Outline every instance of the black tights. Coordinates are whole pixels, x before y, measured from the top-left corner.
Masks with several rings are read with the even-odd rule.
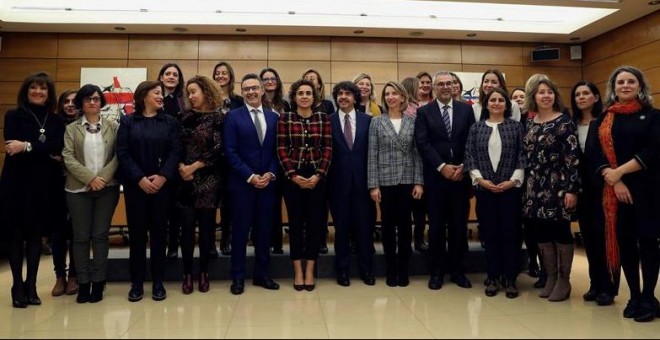
[[[658,240],[655,238],[638,238],[627,235],[621,235],[621,232],[618,237],[620,252],[621,263],[630,291],[630,296],[634,299],[640,297],[644,299],[649,300],[653,298],[658,278],[660,265],[660,254],[658,250]],[[640,276],[639,271],[641,263],[641,272],[643,287],[643,291],[640,285]]]
[[[28,287],[34,287],[36,284],[37,275],[41,253],[42,243],[40,233],[20,230],[13,230],[11,234],[9,250],[9,259],[13,280],[13,286],[23,285],[23,259],[27,259],[27,273],[25,281]]]

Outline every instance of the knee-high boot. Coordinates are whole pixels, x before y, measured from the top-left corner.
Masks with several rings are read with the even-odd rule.
[[[539,250],[543,263],[545,267],[547,277],[547,281],[545,286],[539,294],[539,297],[546,298],[550,296],[554,289],[556,284],[557,278],[557,252],[553,243],[539,243]]]
[[[557,282],[552,292],[548,298],[549,301],[562,301],[568,299],[570,296],[571,288],[570,279],[570,275],[574,253],[574,244],[557,244],[557,252],[559,261],[558,276]]]

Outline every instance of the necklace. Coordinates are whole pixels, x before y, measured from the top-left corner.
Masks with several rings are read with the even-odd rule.
[[[28,107],[28,112],[32,115],[37,122],[39,126],[39,131],[40,135],[39,135],[38,139],[41,143],[45,143],[46,141],[46,137],[45,132],[46,132],[45,128],[44,128],[48,118],[49,114],[47,111],[46,116],[43,123],[40,122],[35,114]]]

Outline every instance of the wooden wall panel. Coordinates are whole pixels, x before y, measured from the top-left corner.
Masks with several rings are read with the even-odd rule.
[[[162,60],[185,59],[198,59],[199,51],[199,42],[196,35],[184,35],[180,36],[170,35],[131,35],[129,38],[129,59],[158,59]]]
[[[170,62],[174,62],[178,63],[181,68],[184,75],[184,80],[188,79],[197,73],[198,63],[196,60],[156,60],[134,59],[129,59],[127,67],[132,68],[138,68],[147,67],[147,80],[156,80],[159,72],[163,65]]]
[[[58,43],[57,34],[51,33],[3,33],[2,38],[2,47],[0,50],[0,58],[57,58],[57,47]]]
[[[644,71],[644,74],[647,81],[650,87],[652,93],[656,94],[660,94],[660,65],[657,67],[655,67]],[[656,102],[654,103],[656,107],[660,107],[660,102]]]
[[[561,67],[551,67],[546,68],[534,67],[527,67],[527,66],[523,68],[523,76],[526,83],[528,78],[534,74],[541,73],[545,74],[559,87],[567,88],[571,88],[576,82],[582,79],[580,70],[579,68]]]
[[[55,82],[55,86],[56,92],[59,95],[66,90],[76,90],[80,88],[80,82],[79,80],[77,81],[76,81]]]
[[[0,132],[0,153],[5,154],[6,154],[5,142],[4,135],[4,130],[0,130],[1,134]]]
[[[106,68],[113,67],[127,67],[127,59],[57,59],[57,79],[60,81],[79,81],[82,67]]]
[[[610,57],[596,62],[589,65],[585,65],[583,69],[584,78],[596,82],[606,81],[613,70],[622,65],[631,65],[644,70],[660,66],[660,59],[658,51],[660,51],[660,39],[654,42]]]
[[[380,62],[397,62],[397,44],[395,39],[377,39],[355,38],[333,38],[331,42],[331,58],[333,61]]]
[[[660,40],[660,11],[655,12],[614,30],[590,40],[583,45],[584,64],[588,65],[610,57],[616,54],[622,53],[642,46],[650,42]]]
[[[462,64],[509,65],[523,65],[522,50],[522,46],[517,43],[480,42],[463,42],[461,47],[462,53]]]
[[[2,169],[2,167],[3,167],[6,154],[3,152],[1,153],[0,154],[0,169]]]
[[[23,81],[17,82],[19,81],[4,81],[0,83],[0,104],[11,105],[16,105],[17,95],[20,87]]]
[[[57,70],[56,65],[56,59],[40,59],[13,58],[9,59],[0,59],[0,70],[2,70],[2,81],[17,81],[21,82],[29,75],[37,72],[44,71],[48,73],[51,77],[55,78]]]
[[[128,35],[119,34],[115,35],[101,34],[60,34],[58,48],[58,58],[100,59],[128,59]]]
[[[331,47],[330,38],[314,37],[270,37],[268,44],[268,60],[289,60],[312,61],[331,61]]]
[[[266,60],[268,57],[268,41],[266,37],[250,36],[243,36],[239,37],[231,36],[200,36],[199,43],[199,59],[206,59],[218,61],[243,59],[248,60]]]
[[[523,75],[523,66],[493,65],[464,65],[462,72],[475,72],[483,74],[487,70],[492,68],[497,69],[503,73],[505,77],[507,88],[509,91],[513,89],[513,87],[525,85],[524,84],[527,78]]]
[[[398,45],[398,62],[445,64],[458,64],[462,63],[461,43],[457,42],[438,40],[429,40],[421,42],[418,40],[399,40]]]
[[[462,71],[462,64],[446,64],[424,63],[398,63],[398,68],[399,80],[402,80],[407,77],[414,77],[420,72],[425,71],[432,75],[438,71],[442,70],[451,71],[457,72]]]
[[[267,60],[226,60],[232,67],[234,71],[236,79],[236,84],[240,83],[241,78],[246,74],[250,73],[254,73],[258,74],[267,64]],[[212,60],[200,60],[198,67],[198,74],[204,75],[212,78],[213,67],[220,61]],[[238,85],[236,87],[238,90]]]
[[[331,77],[331,63],[328,61],[307,61],[303,63],[294,61],[271,61],[268,62],[268,66],[277,70],[283,82],[289,84],[301,78],[303,72],[304,72],[308,69],[315,69],[320,73],[326,87],[327,89],[327,84],[336,80]]]
[[[0,129],[3,129],[4,127],[5,113],[10,109],[14,108],[15,106],[15,104],[10,105],[4,104],[5,105],[0,105]]]
[[[362,72],[369,73],[374,83],[385,83],[390,80],[398,80],[398,69],[396,63],[374,62],[363,62],[359,63],[351,62],[336,62],[332,62],[331,78],[332,82],[338,82],[344,80],[350,80],[352,81],[355,76]]]

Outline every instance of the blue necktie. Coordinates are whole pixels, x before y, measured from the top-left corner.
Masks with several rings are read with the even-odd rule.
[[[448,134],[451,138],[451,133],[452,131],[450,119],[448,110],[450,106],[446,105],[444,107],[443,105],[442,117]]]

